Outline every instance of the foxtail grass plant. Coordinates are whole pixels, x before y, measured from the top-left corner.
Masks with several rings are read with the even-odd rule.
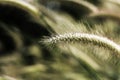
[[[120,59],[120,46],[111,40],[107,39],[108,38],[98,36],[93,34],[81,33],[66,33],[68,34],[58,35],[57,35],[53,37],[47,39],[43,39],[44,44],[51,45],[59,44],[60,43],[65,43],[63,42],[68,43],[73,43],[78,42],[90,45],[91,44],[101,47],[105,47],[104,48],[109,50],[113,52],[114,54],[112,55],[117,57],[116,58]]]
[[[110,0],[95,0],[97,1],[91,0],[0,0],[0,44],[5,49],[0,49],[9,53],[6,55],[1,50],[0,57],[0,74],[8,76],[1,76],[0,79],[12,79],[9,77],[14,77],[15,79],[28,80],[119,80],[120,78],[120,38],[120,15],[115,12],[119,12],[119,2]],[[17,51],[13,50],[13,45]],[[15,52],[11,55],[11,50]],[[44,36],[48,36],[45,39]],[[5,26],[2,25],[3,22]]]

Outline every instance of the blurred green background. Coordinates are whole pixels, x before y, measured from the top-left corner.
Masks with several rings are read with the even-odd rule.
[[[49,38],[55,35],[80,32],[81,33],[95,34],[96,35],[105,37],[113,41],[119,45],[120,43],[120,0],[0,0],[0,80],[120,80],[120,58],[116,58],[113,51],[108,50],[108,49],[92,45],[87,42],[81,43],[60,43],[53,45],[47,45],[42,42],[44,39]],[[120,54],[116,55],[120,56]]]

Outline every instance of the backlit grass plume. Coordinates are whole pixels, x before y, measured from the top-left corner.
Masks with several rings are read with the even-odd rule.
[[[58,35],[57,35],[53,37],[46,39],[45,39],[42,41],[46,44],[51,44],[52,45],[57,44],[63,42],[61,43],[65,42],[69,43],[73,42],[72,43],[78,42],[86,44],[91,44],[101,47],[103,47],[110,50],[114,52],[115,54],[112,55],[117,55],[115,56],[120,57],[120,46],[111,40],[107,39],[108,38],[98,36],[93,34],[81,33],[66,33],[68,34]]]

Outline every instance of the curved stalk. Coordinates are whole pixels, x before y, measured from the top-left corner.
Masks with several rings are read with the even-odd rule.
[[[96,13],[92,13],[87,17],[92,18],[108,18],[120,21],[120,17],[119,14],[118,14],[111,12],[101,11]]]
[[[15,6],[16,7],[24,10],[30,14],[32,16],[36,18],[39,17],[39,13],[38,15],[39,11],[36,7],[35,7],[26,2],[22,0],[0,0],[0,4],[5,5]]]

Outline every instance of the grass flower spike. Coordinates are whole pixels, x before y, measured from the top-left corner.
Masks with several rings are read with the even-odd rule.
[[[44,43],[53,45],[56,44],[57,44],[61,42],[65,42],[69,43],[72,42],[72,43],[76,42],[80,42],[86,44],[92,44],[97,46],[106,48],[114,52],[117,57],[120,56],[120,46],[118,45],[114,42],[104,37],[101,37],[93,34],[81,33],[67,33],[69,34],[57,35],[56,36],[46,39],[44,39]]]

